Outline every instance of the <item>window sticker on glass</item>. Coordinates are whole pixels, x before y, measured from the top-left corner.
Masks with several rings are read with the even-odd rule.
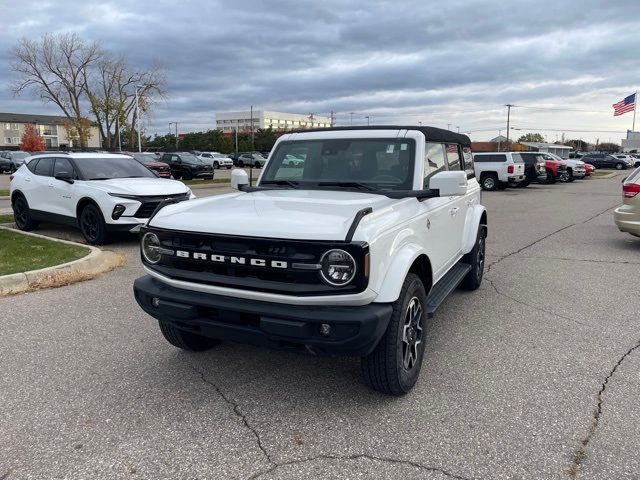
[[[394,152],[395,144],[388,144],[387,147],[386,153],[390,154]]]
[[[400,150],[402,151],[406,151],[408,147],[408,144],[401,144],[400,146]]]

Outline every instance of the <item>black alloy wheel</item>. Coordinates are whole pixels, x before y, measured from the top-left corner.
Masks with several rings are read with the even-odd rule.
[[[20,195],[16,199],[13,204],[14,220],[16,225],[20,230],[27,231],[31,231],[37,227],[37,223],[32,219],[27,201],[24,197]]]
[[[80,228],[84,238],[89,244],[96,245],[100,245],[106,243],[107,237],[106,225],[99,208],[91,203],[83,208],[80,215]]]

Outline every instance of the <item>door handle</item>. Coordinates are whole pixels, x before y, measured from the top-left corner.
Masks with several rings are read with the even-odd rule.
[[[459,207],[453,207],[450,211],[451,216],[454,217],[456,216],[459,210]]]

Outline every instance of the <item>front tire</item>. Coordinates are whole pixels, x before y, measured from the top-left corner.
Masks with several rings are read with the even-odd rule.
[[[471,269],[464,278],[460,284],[461,289],[472,291],[478,289],[482,281],[484,271],[486,242],[486,231],[484,226],[480,225],[479,227],[475,244],[472,250],[461,259],[461,262],[471,265]]]
[[[107,243],[108,239],[108,235],[105,221],[99,208],[93,204],[88,204],[81,210],[79,221],[81,232],[87,243],[94,245],[101,245]]]
[[[497,175],[493,174],[487,174],[481,178],[481,185],[484,190],[491,191],[495,191],[498,187],[498,179]]]
[[[33,220],[26,198],[21,195],[19,195],[14,202],[12,206],[14,214],[14,220],[16,225],[20,230],[25,231],[29,231],[33,230],[37,228],[38,224],[37,222]]]
[[[409,273],[404,281],[399,298],[393,304],[393,312],[387,330],[373,352],[361,359],[361,368],[364,381],[370,388],[382,393],[399,396],[408,393],[416,383],[420,372],[424,355],[425,344],[426,312],[426,295],[424,285],[417,275]]]
[[[617,163],[615,166],[616,170],[623,170],[625,167],[626,166],[622,163]]]
[[[261,164],[260,163],[256,161],[254,164],[254,168],[259,169],[261,168]]]
[[[182,175],[182,179],[185,180],[190,180],[194,177],[193,176],[190,170],[185,170]]]
[[[162,334],[167,341],[174,346],[183,350],[196,352],[208,350],[220,341],[185,331],[179,329],[167,322],[159,321],[159,326]]]
[[[238,160],[238,167],[240,168],[244,168],[244,162],[242,160]]]
[[[220,167],[219,163],[217,162],[213,162],[213,168],[215,169],[219,169]]]

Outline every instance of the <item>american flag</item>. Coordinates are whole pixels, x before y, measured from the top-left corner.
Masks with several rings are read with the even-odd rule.
[[[636,95],[635,93],[628,96],[621,101],[612,105],[614,109],[614,116],[618,116],[631,111],[635,111]]]

